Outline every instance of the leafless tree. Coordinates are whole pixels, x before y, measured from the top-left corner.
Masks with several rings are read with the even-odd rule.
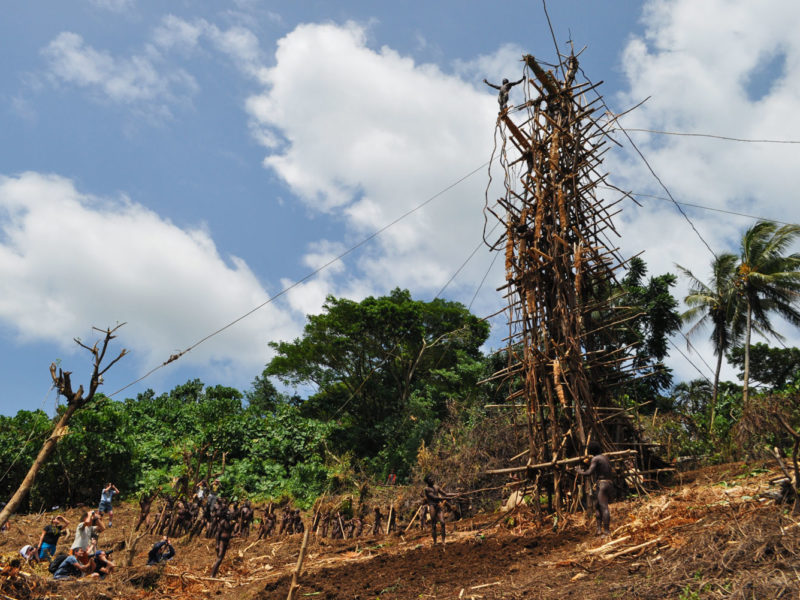
[[[93,368],[88,393],[84,396],[84,388],[82,384],[75,392],[72,388],[71,372],[62,370],[53,363],[49,366],[51,377],[58,394],[66,398],[67,406],[55,425],[50,435],[44,442],[37,456],[19,487],[7,504],[0,512],[0,527],[7,522],[10,516],[15,513],[20,504],[32,487],[38,472],[55,448],[59,439],[68,433],[68,423],[73,414],[93,400],[98,387],[102,384],[104,373],[127,353],[127,349],[122,349],[119,355],[104,366],[102,365],[109,343],[117,336],[113,335],[124,323],[111,328],[105,329],[92,328],[104,335],[104,339],[89,347],[76,337],[74,342],[93,354]]]

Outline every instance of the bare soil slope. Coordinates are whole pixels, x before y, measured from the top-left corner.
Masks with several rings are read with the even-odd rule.
[[[503,598],[797,598],[800,592],[800,519],[789,515],[785,508],[759,497],[776,473],[756,473],[742,464],[732,464],[686,473],[679,484],[646,497],[623,500],[612,505],[612,537],[600,539],[593,535],[594,524],[577,515],[554,530],[552,518],[540,523],[524,508],[509,516],[485,515],[448,525],[451,531],[445,545],[432,546],[429,535],[414,526],[406,535],[345,540],[310,539],[298,598],[320,599]],[[23,543],[35,543],[48,515],[15,517],[9,532],[0,535],[0,553],[4,567],[0,575],[0,592],[9,598],[161,599],[228,598],[285,599],[300,547],[301,535],[266,540],[234,539],[216,579],[207,576],[215,555],[212,540],[176,541],[177,557],[162,569],[145,567],[146,552],[157,537],[148,535],[139,542],[133,568],[120,568],[113,578],[102,581],[51,582],[43,567],[22,567],[22,571],[7,566]],[[115,548],[114,559],[123,559],[123,543],[138,512],[131,504],[115,510],[114,526],[101,535],[101,547]],[[77,508],[66,513],[74,525],[80,512]]]

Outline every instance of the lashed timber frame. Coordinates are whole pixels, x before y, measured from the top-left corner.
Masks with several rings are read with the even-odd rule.
[[[522,57],[527,77],[526,103],[503,110],[497,118],[502,140],[499,156],[504,173],[504,194],[489,211],[504,224],[504,232],[491,246],[498,251],[505,251],[506,284],[500,288],[509,302],[508,366],[492,377],[510,383],[509,403],[525,402],[529,443],[526,466],[497,470],[527,472],[538,492],[547,492],[554,511],[575,510],[580,504],[580,480],[564,466],[575,462],[566,459],[582,455],[587,442],[597,440],[606,452],[628,449],[642,470],[650,466],[641,459],[643,443],[625,411],[615,409],[612,399],[614,388],[629,377],[641,375],[633,371],[631,348],[618,344],[619,333],[635,315],[612,296],[617,288],[615,273],[624,263],[608,239],[617,234],[610,209],[615,203],[600,198],[596,192],[607,176],[601,170],[604,147],[609,139],[593,113],[603,103],[585,98],[596,86],[590,83],[576,83],[578,59],[572,54],[553,70],[544,70],[532,55]]]

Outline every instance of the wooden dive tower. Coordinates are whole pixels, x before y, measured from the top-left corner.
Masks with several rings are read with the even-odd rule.
[[[507,366],[491,378],[509,384],[508,402],[526,406],[529,447],[521,456],[527,463],[493,472],[526,472],[535,495],[546,492],[556,512],[573,511],[580,505],[582,483],[569,468],[579,462],[587,443],[597,440],[611,459],[627,457],[641,469],[651,469],[649,453],[627,413],[612,402],[614,388],[634,374],[630,347],[619,346],[618,333],[632,317],[630,309],[619,302],[615,272],[624,264],[607,236],[616,234],[609,209],[623,198],[608,204],[598,193],[598,187],[606,183],[601,167],[607,135],[592,113],[604,105],[591,82],[577,83],[578,59],[572,54],[552,70],[544,70],[532,55],[523,56],[527,81],[525,85],[526,103],[500,111],[497,126],[503,138],[498,158],[504,174],[504,194],[487,211],[500,220],[504,231],[490,247],[505,252],[506,283],[500,289],[508,300],[509,329]],[[585,100],[591,91],[595,99]]]

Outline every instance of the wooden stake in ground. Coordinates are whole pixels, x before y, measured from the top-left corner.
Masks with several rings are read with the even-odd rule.
[[[80,339],[74,338],[77,344],[93,354],[93,369],[90,381],[88,394],[84,397],[84,388],[81,384],[76,392],[72,390],[71,377],[71,372],[63,371],[54,363],[50,365],[50,372],[53,384],[59,394],[67,399],[67,407],[54,427],[51,434],[44,442],[37,456],[19,487],[7,504],[0,512],[0,527],[2,527],[15,512],[32,487],[38,472],[55,448],[59,439],[68,433],[67,425],[73,413],[93,400],[96,390],[103,382],[103,374],[128,352],[124,349],[107,366],[101,367],[109,343],[117,336],[113,335],[124,323],[113,328],[103,329],[94,328],[94,330],[104,334],[104,339],[90,347],[82,343]]]
[[[422,505],[420,505],[412,518],[410,522],[404,531],[404,533],[407,533],[408,531],[414,523],[422,508]]]
[[[293,573],[287,600],[295,600],[296,594],[300,587],[298,580],[301,572],[306,551],[307,543],[309,535],[309,529],[305,529],[303,538],[297,563],[296,567]]]
[[[396,517],[395,514],[394,505],[391,505],[390,508],[387,520],[386,533],[387,536],[393,528],[393,525]]]

